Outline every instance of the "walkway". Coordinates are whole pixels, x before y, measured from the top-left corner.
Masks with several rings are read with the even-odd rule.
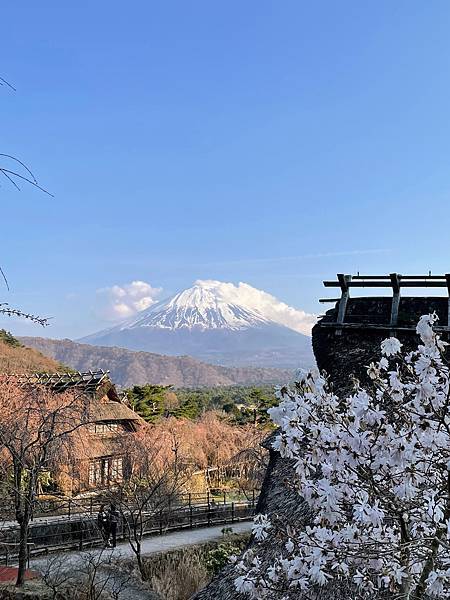
[[[119,544],[115,550],[105,550],[97,548],[81,552],[65,552],[55,553],[47,557],[33,558],[30,563],[30,569],[41,573],[50,572],[59,572],[63,569],[72,572],[81,569],[87,560],[98,559],[103,552],[107,560],[112,559],[116,564],[122,560],[135,557],[128,543],[124,542]],[[223,525],[209,527],[172,532],[161,536],[153,536],[145,538],[142,543],[142,555],[148,555],[173,550],[184,547],[203,543],[222,538]],[[151,600],[156,597],[141,584],[135,581],[130,581],[127,585],[123,597],[132,600]],[[125,581],[125,574],[118,568],[113,569],[107,567],[101,571],[111,579],[107,587],[118,586]],[[251,531],[252,521],[233,523],[232,528],[233,533],[246,533]]]
[[[198,544],[221,538],[224,525],[209,527],[171,532],[161,536],[152,536],[144,538],[142,542],[142,555],[148,555],[180,548],[186,546]],[[32,558],[30,562],[30,568],[41,572],[47,565],[49,560],[56,555],[66,557],[68,564],[72,564],[87,553],[86,552],[74,552],[54,553],[49,557],[42,557]],[[118,544],[114,552],[116,558],[121,559],[132,558],[134,555],[128,543],[123,542]],[[252,521],[247,521],[224,526],[232,528],[233,533],[245,533],[251,531]],[[99,547],[88,551],[91,553],[101,554],[103,550]]]

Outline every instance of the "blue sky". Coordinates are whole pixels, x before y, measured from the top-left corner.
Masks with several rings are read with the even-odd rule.
[[[324,295],[321,281],[339,272],[449,272],[450,134],[450,6],[447,1],[307,2],[292,1],[200,2],[105,1],[68,3],[44,0],[38,3],[8,3],[2,7],[2,75],[17,87],[16,93],[0,87],[2,119],[0,151],[15,155],[31,166],[41,184],[55,194],[52,198],[24,185],[19,193],[4,181],[0,190],[2,229],[1,264],[9,277],[11,292],[3,290],[0,299],[54,318],[44,335],[78,337],[107,325],[98,312],[96,290],[140,279],[171,294],[199,278],[248,283],[308,312],[321,311],[316,299]],[[19,334],[39,335],[43,332],[35,325],[0,320]]]

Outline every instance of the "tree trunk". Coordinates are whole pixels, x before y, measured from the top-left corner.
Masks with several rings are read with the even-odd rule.
[[[18,568],[18,573],[16,583],[17,587],[23,586],[25,579],[25,572],[27,567],[28,551],[29,525],[33,509],[33,504],[35,496],[35,491],[37,480],[34,470],[29,473],[30,478],[27,487],[26,492],[22,497],[18,496],[18,503],[16,500],[16,514],[19,518],[19,524],[20,530]],[[22,505],[22,510],[17,510]]]
[[[29,525],[27,520],[24,518],[20,524],[19,557],[18,558],[18,571],[16,583],[17,587],[23,586],[25,581],[25,572],[27,567],[28,549],[28,541]]]
[[[142,579],[144,578],[143,565],[141,553],[141,543],[138,541],[136,545],[136,557],[140,574]]]

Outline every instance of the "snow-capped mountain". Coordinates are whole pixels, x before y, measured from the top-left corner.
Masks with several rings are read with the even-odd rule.
[[[173,355],[191,355],[216,364],[297,367],[305,363],[312,364],[311,339],[297,330],[303,326],[307,329],[312,316],[292,308],[263,292],[245,284],[236,285],[210,280],[199,280],[191,287],[138,313],[125,322],[82,339],[81,341],[96,345],[120,346],[134,350],[140,350]]]
[[[119,328],[156,327],[164,329],[223,329],[238,330],[267,324],[271,322],[261,313],[242,304],[238,304],[231,299],[218,292],[217,288],[209,282],[198,281],[194,286],[179,293],[165,301],[157,303],[146,310],[138,314],[138,318],[128,321]]]

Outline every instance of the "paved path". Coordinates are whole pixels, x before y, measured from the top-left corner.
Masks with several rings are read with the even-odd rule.
[[[142,554],[147,555],[205,542],[217,539],[222,536],[221,530],[225,527],[231,527],[234,533],[239,533],[250,532],[252,523],[251,521],[237,522],[232,525],[218,525],[218,526],[184,530],[168,533],[161,536],[150,536],[143,539],[142,546]],[[129,558],[135,556],[127,542],[123,542],[118,544],[114,552],[117,558]],[[30,560],[30,568],[37,570],[48,563],[49,557],[38,557]],[[52,553],[51,557],[64,554],[67,559],[67,562],[71,562],[83,556],[84,552],[65,552],[63,553]],[[100,548],[89,550],[90,554],[95,553],[100,554],[103,550]]]
[[[55,572],[63,569],[69,571],[81,571],[86,560],[98,557],[103,553],[106,559],[111,558],[114,562],[135,557],[128,543],[124,542],[119,544],[115,550],[96,548],[80,552],[65,552],[55,553],[47,557],[33,558],[30,563],[30,568],[41,573],[45,573],[50,569]],[[145,538],[142,543],[142,555],[149,555],[215,540],[221,538],[223,525],[171,532],[161,536],[153,536]],[[129,582],[124,598],[131,600],[150,600],[156,597],[137,582]],[[252,521],[237,522],[231,526],[234,533],[245,533],[251,531]],[[120,570],[108,569],[108,573],[111,577],[111,585],[118,584],[123,580],[124,575]]]

